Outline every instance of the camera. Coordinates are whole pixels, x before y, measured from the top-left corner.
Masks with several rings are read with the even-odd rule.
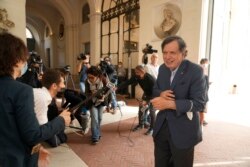
[[[147,54],[157,53],[158,51],[155,49],[153,49],[152,45],[151,45],[147,43],[146,46],[142,51],[144,54],[142,58],[142,63],[146,65],[148,62],[148,58]]]
[[[83,53],[81,53],[77,58],[77,60],[86,60],[87,59],[87,55]]]
[[[28,61],[28,68],[32,71],[36,71],[38,74],[42,74],[44,70],[44,68],[43,70],[44,66],[42,58],[35,52],[31,52],[30,55],[30,57]]]
[[[36,53],[32,52],[30,56],[30,62],[34,64],[42,64],[43,62],[40,56],[41,55],[39,55]]]
[[[108,65],[109,64],[105,61],[100,61],[100,67],[102,71],[106,71],[106,69]]]
[[[148,44],[146,44],[146,47],[141,51],[145,54],[148,54],[157,53],[158,51],[159,50],[153,49],[152,45]]]
[[[63,67],[64,72],[70,72],[70,67],[71,69],[70,65],[67,65]]]

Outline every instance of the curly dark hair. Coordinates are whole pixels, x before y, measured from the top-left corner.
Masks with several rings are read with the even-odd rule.
[[[102,72],[99,68],[95,66],[91,66],[91,67],[87,69],[86,73],[89,74],[90,74],[96,77],[101,77],[102,73]]]
[[[18,62],[23,61],[23,62],[27,61],[28,57],[28,52],[27,48],[24,43],[21,39],[11,34],[7,33],[0,33],[0,76],[12,75],[14,71],[14,68]]]

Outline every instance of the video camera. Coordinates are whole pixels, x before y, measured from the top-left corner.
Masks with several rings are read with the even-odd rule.
[[[30,59],[31,63],[38,64],[42,64],[43,62],[40,56],[41,55],[39,55],[36,53],[32,52],[30,56]]]
[[[102,60],[101,62],[100,60],[100,67],[102,71],[106,71],[106,69],[108,65],[108,63],[107,62]]]
[[[86,60],[87,59],[87,55],[83,53],[81,53],[77,58],[77,60]]]
[[[159,51],[155,49],[153,49],[152,45],[151,45],[147,43],[145,48],[143,49],[142,50],[142,51],[144,54],[142,58],[142,63],[146,65],[148,62],[148,58],[147,54],[157,53]]]
[[[36,71],[40,74],[44,73],[43,72],[43,68],[44,64],[43,66],[43,61],[41,57],[35,52],[31,52],[29,60],[29,65],[28,63],[29,68],[33,69],[32,68],[35,70],[36,67]],[[38,66],[40,67],[33,66],[36,64],[40,65]]]
[[[152,45],[148,44],[146,44],[146,47],[141,51],[145,54],[148,54],[157,53],[158,51],[159,50],[153,49]]]
[[[70,72],[71,67],[69,66],[71,65],[67,65],[63,67],[64,72]]]

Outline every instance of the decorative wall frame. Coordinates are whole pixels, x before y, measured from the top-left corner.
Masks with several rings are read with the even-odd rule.
[[[170,3],[166,3],[164,4],[159,6],[154,9],[154,12],[153,17],[155,18],[154,21],[154,30],[155,34],[158,38],[162,39],[170,35],[173,35],[177,33],[181,25],[182,15],[180,8],[175,4]]]
[[[58,39],[61,40],[64,38],[64,32],[65,30],[64,21],[61,21],[58,28],[59,28],[58,31]]]
[[[2,8],[0,8],[0,32],[4,32],[9,30],[9,29],[14,27],[15,25],[13,21],[12,23],[12,21],[8,19],[8,14],[6,9]]]

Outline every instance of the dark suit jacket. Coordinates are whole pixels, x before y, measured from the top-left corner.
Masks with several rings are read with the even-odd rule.
[[[164,64],[160,66],[158,78],[155,85],[154,90],[154,96],[159,96],[161,92],[167,90],[171,90],[174,92],[176,105],[177,110],[171,110],[167,109],[162,111],[159,111],[154,128],[154,132],[153,136],[155,137],[159,131],[165,119],[167,120],[170,134],[171,138],[173,142],[176,147],[182,149],[189,148],[195,145],[202,140],[201,130],[199,122],[199,116],[198,112],[203,110],[205,103],[205,82],[202,70],[200,66],[193,63],[187,60],[184,60],[179,67],[172,82],[170,87],[170,81],[171,71]],[[186,114],[190,109],[193,114],[192,120],[188,119]]]
[[[34,104],[33,91],[31,87],[20,82],[16,81],[11,77],[0,77],[0,167],[24,167],[31,166],[30,164],[37,164],[37,157],[31,156],[31,148],[35,145],[50,138],[57,133],[65,128],[65,124],[62,117],[58,117],[44,125],[40,126],[39,125],[35,115],[34,108]],[[32,163],[31,161],[36,161]]]

